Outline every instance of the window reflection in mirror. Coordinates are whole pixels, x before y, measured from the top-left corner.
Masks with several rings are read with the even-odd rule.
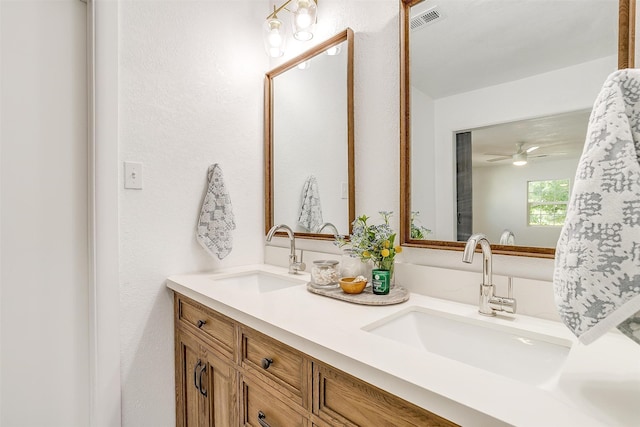
[[[574,177],[568,169],[561,178],[540,172],[543,157],[533,159],[534,154],[549,154],[550,142],[544,142],[563,131],[550,126],[574,114],[581,115],[582,134],[577,144],[582,148],[588,113],[607,75],[617,69],[618,0],[588,0],[584,1],[524,0],[511,3],[499,0],[404,0],[401,19],[401,187],[408,190],[402,195],[402,243],[413,246],[462,249],[462,242],[472,231],[490,234],[490,242],[498,244],[503,231],[515,229],[515,245],[498,249],[498,253],[522,252],[536,256],[552,256],[559,230],[532,233],[527,221],[527,181]],[[511,164],[521,146],[525,151],[535,145],[548,145],[538,153],[530,152],[533,161],[521,167],[517,193],[507,187],[515,181],[508,176],[514,171],[502,163],[511,158]],[[491,137],[490,147],[482,147],[482,132],[507,130],[510,126],[498,127],[498,124],[513,124],[505,138]],[[422,239],[412,237],[412,219],[417,211],[422,225],[432,231]],[[517,127],[537,121],[540,128],[543,118],[549,121],[532,136]],[[498,179],[487,171],[502,168],[506,174]],[[560,161],[559,152],[544,157],[547,161]],[[464,149],[464,133],[470,133],[467,150]],[[544,239],[530,236],[548,235]],[[486,161],[500,157],[506,160]]]
[[[265,105],[265,157],[266,187],[265,195],[266,229],[275,224],[288,224],[299,237],[332,239],[336,233],[344,235],[350,233],[350,225],[354,218],[353,121],[353,32],[348,29],[329,40],[268,73],[265,82],[265,96],[268,101]]]

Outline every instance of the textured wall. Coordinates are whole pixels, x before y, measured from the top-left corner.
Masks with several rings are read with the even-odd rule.
[[[144,190],[120,190],[120,259],[122,398],[123,426],[158,427],[174,425],[174,392],[172,298],[164,283],[168,275],[235,265],[261,262],[263,254],[262,80],[268,64],[261,41],[260,24],[266,3],[251,1],[125,1],[120,4],[119,147],[121,161],[131,160],[144,162]],[[208,167],[213,162],[221,165],[233,204],[237,226],[233,233],[234,249],[222,262],[208,256],[195,240],[194,234]]]

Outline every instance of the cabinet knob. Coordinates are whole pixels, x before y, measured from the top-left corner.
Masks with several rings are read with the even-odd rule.
[[[198,320],[197,323],[197,327],[200,328],[207,323],[206,322],[205,320]]]
[[[266,417],[266,415],[261,411],[259,411],[257,416],[258,420],[259,423],[261,427],[270,427],[270,425],[265,421]]]
[[[273,360],[270,358],[264,358],[261,360],[261,364],[262,368],[266,370],[267,369],[273,364]]]

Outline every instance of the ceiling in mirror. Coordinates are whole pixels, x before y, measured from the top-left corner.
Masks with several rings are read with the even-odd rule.
[[[348,29],[323,43],[266,74],[265,83],[265,214],[267,230],[277,224],[285,224],[291,227],[299,237],[332,239],[335,234],[348,234],[355,210],[353,156],[353,32]]]
[[[529,188],[562,178],[571,181],[584,143],[590,109],[607,75],[617,68],[618,38],[618,0],[559,1],[555,0],[431,0],[419,1],[405,0],[401,20],[401,116],[407,118],[401,125],[401,183],[402,239],[406,245],[459,249],[470,233],[483,232],[497,245],[504,231],[511,231],[512,238],[495,247],[498,253],[551,257],[561,226],[539,219],[558,207],[532,207]],[[411,229],[425,227],[431,231],[422,239],[411,238]]]

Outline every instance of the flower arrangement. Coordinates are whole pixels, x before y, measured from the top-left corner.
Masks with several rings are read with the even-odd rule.
[[[350,245],[354,253],[363,261],[372,260],[378,269],[393,271],[394,256],[402,251],[401,246],[394,246],[394,242],[396,235],[391,228],[389,224],[389,219],[392,215],[392,212],[386,211],[379,212],[383,219],[383,223],[378,225],[369,225],[367,222],[370,218],[363,214],[355,220],[353,224],[353,229],[349,243],[339,237],[338,242],[339,246]]]
[[[431,230],[421,225],[417,224],[417,220],[416,218],[420,215],[420,211],[412,211],[410,218],[410,233],[411,239],[421,240],[425,239],[427,235],[431,233]]]

